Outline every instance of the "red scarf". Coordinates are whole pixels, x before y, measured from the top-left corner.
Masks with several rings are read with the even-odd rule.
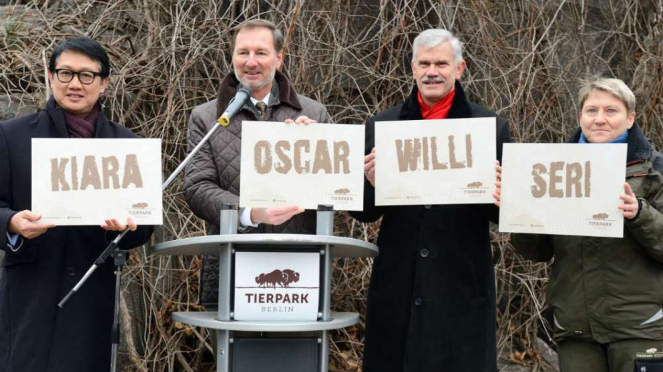
[[[423,119],[443,119],[447,118],[449,112],[452,105],[453,100],[455,93],[455,89],[450,92],[444,97],[434,106],[430,107],[424,102],[420,92],[418,92],[418,100],[420,107]]]

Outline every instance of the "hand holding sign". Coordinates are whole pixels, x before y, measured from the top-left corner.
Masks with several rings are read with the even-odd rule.
[[[137,231],[137,225],[131,217],[128,217],[126,224],[120,222],[116,219],[105,219],[105,223],[100,225],[104,230],[111,231],[125,231],[128,227],[130,231]]]
[[[625,194],[620,195],[620,199],[625,203],[618,205],[619,209],[623,210],[623,215],[625,219],[631,220],[635,218],[638,214],[639,208],[639,203],[636,196],[633,192],[629,184],[625,182],[624,187]]]
[[[289,206],[266,208],[252,208],[251,213],[251,221],[254,223],[263,223],[273,225],[280,225],[291,219],[295,215],[300,214],[306,210],[302,208],[294,205]]]
[[[302,115],[303,116],[296,117],[298,118],[294,120],[290,119],[285,119],[285,124],[303,124],[305,125],[314,124],[318,122],[315,120]]]
[[[364,172],[366,177],[371,185],[375,187],[375,148],[373,148],[370,154],[365,156],[364,159]]]
[[[501,171],[502,171],[499,160],[496,160],[495,171],[496,169],[496,175],[495,190],[493,194],[493,198],[495,199],[495,203],[494,204],[498,207],[500,207],[501,201]]]
[[[39,222],[43,215],[28,210],[24,210],[17,213],[10,218],[9,223],[9,232],[21,235],[22,236],[27,239],[32,239],[37,237],[46,232],[48,229],[57,226],[53,223],[45,223]]]

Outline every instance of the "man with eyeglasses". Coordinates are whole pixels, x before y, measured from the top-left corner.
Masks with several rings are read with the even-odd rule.
[[[108,56],[100,44],[90,38],[73,38],[59,45],[51,55],[48,76],[52,96],[40,112],[0,123],[0,249],[5,251],[0,280],[0,372],[15,372],[103,371],[109,369],[111,344],[110,333],[113,319],[115,282],[112,259],[102,265],[63,310],[57,307],[58,302],[75,285],[118,232],[128,229],[132,231],[119,243],[123,250],[146,243],[152,232],[151,226],[138,227],[131,219],[123,221],[111,218],[101,222],[100,226],[57,226],[40,222],[41,216],[31,211],[31,138],[135,138],[134,133],[105,118],[98,100],[108,85],[110,68]]]

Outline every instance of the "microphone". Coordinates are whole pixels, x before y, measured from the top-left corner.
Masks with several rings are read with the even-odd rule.
[[[251,93],[245,86],[241,85],[238,91],[233,99],[229,103],[225,111],[222,115],[218,120],[219,124],[224,127],[229,125],[230,119],[237,114],[246,101],[250,98]]]

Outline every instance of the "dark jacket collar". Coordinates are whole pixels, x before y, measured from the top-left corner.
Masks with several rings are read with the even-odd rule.
[[[471,109],[461,84],[457,79],[455,82],[455,92],[451,108],[447,118],[451,119],[454,118],[466,118],[471,116]],[[399,116],[399,120],[422,120],[421,108],[420,108],[418,100],[418,89],[415,83],[410,95],[408,97],[403,104]]]
[[[279,71],[276,71],[274,80],[276,84],[275,85],[279,92],[275,92],[273,87],[272,92],[273,98],[270,99],[270,105],[274,98],[278,98],[277,103],[289,105],[297,110],[302,110],[302,106],[298,99],[296,91],[285,75]],[[234,73],[228,73],[220,84],[217,105],[217,116],[221,116],[230,101],[235,95],[238,88],[239,82],[236,78]]]
[[[638,161],[647,160],[652,156],[652,149],[648,140],[637,123],[634,123],[632,127],[628,130],[627,147],[627,164]],[[577,128],[570,138],[566,143],[578,143],[580,138],[581,129]]]
[[[60,138],[68,138],[68,134],[65,121],[63,110],[57,103],[52,95],[50,96],[45,109],[51,120],[54,126],[56,131]],[[99,113],[96,125],[94,138],[110,138],[114,136],[111,133],[108,121],[103,112],[103,106],[98,100],[97,105],[99,105]]]

